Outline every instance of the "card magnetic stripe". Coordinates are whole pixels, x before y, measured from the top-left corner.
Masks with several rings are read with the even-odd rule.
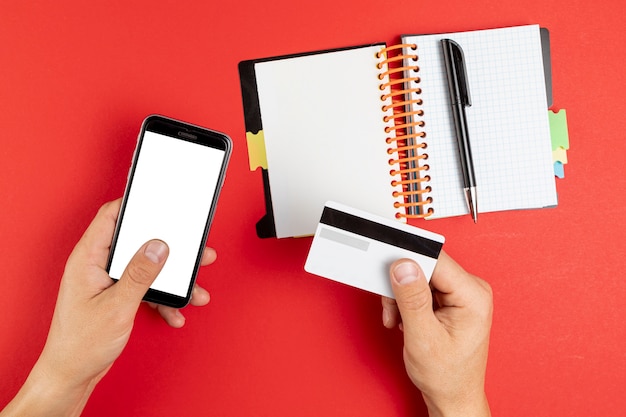
[[[369,220],[325,206],[323,211],[320,223],[346,231],[387,244],[405,249],[432,258],[437,259],[442,248],[443,244],[438,242]]]

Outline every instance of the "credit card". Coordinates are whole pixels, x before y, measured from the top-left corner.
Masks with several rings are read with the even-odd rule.
[[[401,258],[408,258],[417,262],[425,273],[427,279],[430,280],[445,239],[441,235],[391,219],[385,218],[335,202],[328,201],[325,206],[310,248],[305,265],[305,271],[329,279],[394,299],[389,280],[389,268],[394,261]]]

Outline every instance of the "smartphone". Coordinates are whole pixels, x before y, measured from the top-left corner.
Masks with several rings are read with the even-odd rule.
[[[109,255],[107,270],[112,279],[119,280],[132,257],[145,242],[152,239],[160,239],[169,245],[169,256],[162,270],[146,294],[144,300],[178,308],[183,307],[189,302],[225,175],[232,148],[232,141],[225,134],[158,115],[151,115],[144,120],[138,139]]]

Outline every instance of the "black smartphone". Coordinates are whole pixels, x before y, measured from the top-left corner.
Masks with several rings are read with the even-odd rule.
[[[158,115],[151,115],[144,120],[138,139],[110,251],[107,270],[112,279],[118,280],[136,251],[148,240],[161,239],[169,245],[169,256],[162,270],[146,294],[144,300],[178,308],[185,306],[189,301],[213,217],[232,149],[232,141],[225,134]]]

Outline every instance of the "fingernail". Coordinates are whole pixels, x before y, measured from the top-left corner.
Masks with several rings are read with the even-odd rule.
[[[393,274],[395,279],[397,283],[402,284],[407,284],[415,281],[418,279],[419,273],[417,268],[414,263],[408,262],[403,262],[395,267]]]
[[[159,240],[152,240],[146,247],[144,253],[153,263],[161,263],[165,259],[167,255],[168,249],[167,245],[163,242]]]
[[[185,318],[179,310],[176,310],[175,315],[175,323],[177,327],[182,327],[185,323],[186,319]]]
[[[388,310],[383,308],[383,312],[382,316],[383,324],[385,327],[388,327],[391,320],[391,316]]]

